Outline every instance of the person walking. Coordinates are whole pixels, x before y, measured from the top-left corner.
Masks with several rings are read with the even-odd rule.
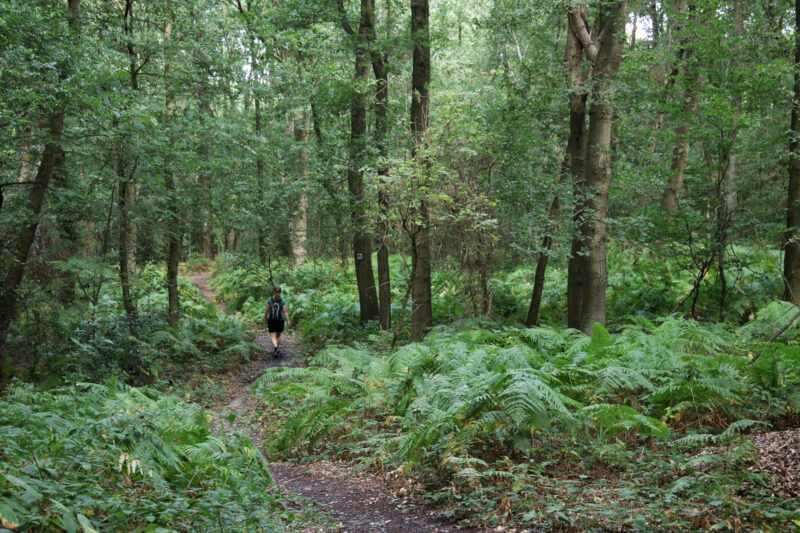
[[[290,327],[290,323],[286,301],[282,296],[282,290],[280,286],[275,286],[273,295],[268,299],[264,317],[264,320],[267,324],[268,333],[273,346],[273,358],[279,357],[279,351],[280,337],[285,325],[286,327]]]

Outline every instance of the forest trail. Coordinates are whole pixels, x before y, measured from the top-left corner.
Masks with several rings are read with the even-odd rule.
[[[350,466],[332,461],[317,461],[309,464],[295,465],[270,461],[270,470],[277,484],[285,493],[298,496],[317,504],[321,510],[318,523],[299,526],[292,531],[307,533],[321,533],[331,531],[346,533],[478,533],[487,530],[458,526],[448,519],[445,510],[424,508],[408,498],[397,497],[390,488],[379,478],[364,472],[355,472]],[[281,339],[282,355],[277,359],[265,355],[271,344],[267,333],[259,327],[255,342],[264,348],[264,354],[226,374],[217,376],[219,383],[227,388],[226,399],[214,408],[217,420],[227,428],[229,415],[235,414],[233,426],[247,433],[255,444],[265,455],[264,444],[267,437],[261,427],[254,420],[258,400],[252,393],[250,386],[268,366],[298,366],[302,364],[302,346],[293,333],[285,333]],[[215,300],[214,292],[207,285],[212,276],[208,274],[185,276],[197,286],[202,294],[224,312],[225,305]]]

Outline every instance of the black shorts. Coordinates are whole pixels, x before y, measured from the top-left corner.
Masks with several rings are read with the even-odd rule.
[[[268,320],[267,324],[268,332],[273,333],[273,332],[280,333],[284,330],[284,321],[278,320]]]

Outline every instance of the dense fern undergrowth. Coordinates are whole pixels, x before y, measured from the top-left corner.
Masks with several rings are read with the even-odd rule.
[[[732,331],[669,317],[655,323],[644,320],[613,335],[600,328],[592,339],[574,331],[549,328],[499,330],[438,328],[421,343],[406,346],[379,357],[363,349],[334,346],[317,354],[307,368],[271,368],[258,383],[258,390],[273,411],[288,414],[271,449],[282,456],[334,453],[394,474],[407,483],[419,482],[431,499],[452,501],[492,523],[504,518],[497,508],[528,525],[591,528],[623,524],[645,530],[691,527],[693,514],[703,512],[715,523],[725,523],[731,515],[773,529],[799,519],[796,502],[782,502],[771,496],[766,480],[743,468],[754,449],[741,434],[797,419],[800,402],[800,347],[757,343],[753,338],[757,324]],[[723,453],[699,458],[693,454],[707,445],[719,446]],[[757,349],[763,354],[753,365],[748,354]],[[781,303],[764,315],[783,312]]]
[[[757,454],[747,435],[797,425],[800,406],[800,332],[792,325],[776,343],[765,342],[795,311],[779,300],[780,280],[765,274],[775,257],[744,248],[738,253],[752,267],[739,272],[724,309],[717,302],[719,279],[702,279],[696,299],[686,300],[696,281],[675,263],[658,261],[636,250],[615,250],[610,254],[609,331],[599,326],[593,338],[554,325],[528,329],[518,327],[527,308],[533,272],[523,267],[493,276],[489,281],[490,311],[470,317],[470,305],[457,275],[443,270],[434,274],[434,314],[439,325],[420,343],[390,349],[390,335],[378,331],[375,324],[359,325],[355,288],[338,266],[331,263],[269,270],[229,262],[213,282],[218,294],[242,320],[258,321],[273,283],[284,284],[294,321],[306,341],[329,343],[303,368],[272,368],[258,382],[258,391],[278,437],[271,443],[271,453],[300,460],[331,455],[365,464],[424,494],[428,499],[456,504],[454,512],[491,524],[509,521],[527,526],[592,529],[683,530],[733,527],[743,522],[755,530],[772,531],[800,527],[799,501],[783,501],[774,496],[767,477],[747,470]],[[565,293],[566,275],[556,264],[549,277],[541,316],[546,324],[564,323],[559,299]],[[393,279],[402,279],[402,263],[393,257]],[[674,311],[691,312],[701,320],[686,320]],[[401,301],[403,291],[394,286],[394,302]],[[402,309],[393,306],[395,320]]]
[[[0,400],[0,496],[0,520],[4,531],[140,531],[157,532],[180,531],[279,531],[291,516],[283,514],[271,489],[274,485],[265,460],[247,437],[234,432],[218,438],[209,430],[207,414],[200,408],[149,388],[129,388],[112,380],[106,385],[80,383],[41,392],[19,381],[11,385]]]
[[[36,305],[30,305],[15,321],[8,340],[8,352],[16,354],[14,367],[0,369],[0,377],[16,377],[48,387],[60,385],[63,381],[102,381],[114,376],[124,383],[165,386],[193,380],[195,376],[246,358],[259,349],[252,341],[252,331],[244,322],[221,313],[185,278],[179,278],[182,319],[178,327],[172,329],[167,322],[166,274],[163,268],[147,265],[138,270],[133,292],[137,315],[137,337],[131,336],[128,323],[121,305],[121,297],[114,286],[101,281],[113,276],[113,272],[100,271],[95,279],[82,284],[82,293],[94,296],[88,300],[77,298],[66,308],[52,292],[58,288],[27,287],[27,294]]]
[[[422,343],[408,344],[409,311],[401,309],[405,286],[393,284],[394,324],[404,315],[404,328],[382,333],[374,323],[361,324],[352,275],[331,261],[261,267],[231,255],[210,264],[196,258],[188,268],[213,270],[212,287],[228,311],[222,314],[185,279],[180,280],[183,318],[178,328],[167,326],[164,270],[146,266],[137,275],[138,338],[130,337],[118,294],[98,283],[95,301],[61,309],[43,288],[29,287],[32,304],[16,322],[9,341],[26,365],[1,370],[38,385],[11,384],[0,399],[1,517],[18,530],[291,530],[297,519],[272,489],[268,470],[248,440],[240,435],[213,436],[200,406],[219,398],[212,374],[257,356],[251,326],[260,320],[273,284],[283,285],[293,324],[315,354],[304,368],[270,368],[254,386],[275,439],[267,442],[271,456],[302,460],[337,457],[383,473],[397,485],[479,523],[570,530],[698,530],[710,527],[778,532],[800,527],[800,501],[775,498],[768,477],[750,470],[757,451],[747,436],[800,423],[800,328],[793,324],[776,342],[765,342],[795,311],[778,300],[780,280],[763,274],[774,257],[745,249],[751,268],[737,275],[724,310],[715,301],[719,280],[703,279],[693,313],[702,320],[686,320],[687,306],[680,306],[696,282],[679,265],[655,260],[636,250],[611,250],[608,330],[599,326],[593,339],[562,327],[566,272],[556,263],[548,274],[541,315],[544,327],[521,328],[534,274],[529,267],[503,271],[488,279],[486,308],[473,302],[458,268],[433,272],[435,327]],[[392,279],[403,280],[406,266],[399,256],[391,257]],[[46,330],[47,343],[27,344]],[[400,348],[391,347],[396,332]]]

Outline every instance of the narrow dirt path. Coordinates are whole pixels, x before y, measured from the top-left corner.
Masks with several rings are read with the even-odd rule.
[[[448,519],[445,511],[427,509],[406,498],[398,498],[378,477],[362,472],[356,472],[347,465],[331,461],[318,461],[307,465],[293,465],[277,462],[270,462],[270,470],[279,487],[289,494],[298,495],[318,505],[322,511],[319,523],[301,526],[292,531],[315,533],[334,531],[350,533],[446,533],[465,532],[478,533],[485,530],[457,526]],[[225,376],[220,376],[228,387],[227,399],[215,409],[219,423],[229,428],[226,416],[235,415],[233,426],[246,432],[262,452],[267,435],[253,421],[258,401],[252,394],[250,386],[269,366],[298,366],[303,364],[302,345],[292,333],[285,333],[281,340],[282,355],[277,360],[266,356],[258,357]],[[203,295],[224,311],[224,304],[215,301],[214,293],[207,285],[211,275],[202,274],[188,277],[199,289]],[[272,348],[266,331],[257,330],[256,342],[266,351]]]

